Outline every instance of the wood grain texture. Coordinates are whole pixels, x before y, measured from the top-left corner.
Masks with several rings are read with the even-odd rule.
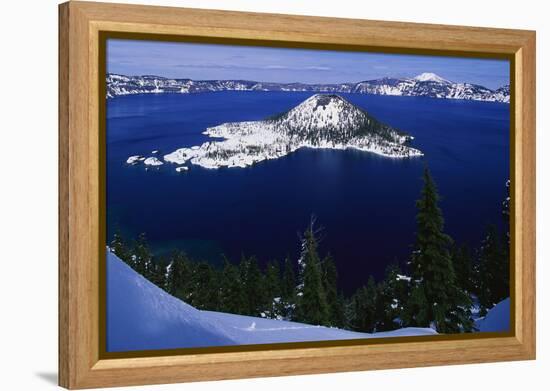
[[[60,4],[59,49],[59,282],[59,383],[66,388],[82,388],[317,373],[529,359],[535,358],[535,32],[528,31],[311,17],[79,2]],[[202,38],[250,40],[250,42],[268,41],[274,45],[301,45],[312,47],[323,45],[340,45],[347,49],[456,55],[499,56],[512,59],[515,65],[513,76],[513,205],[513,271],[514,335],[508,337],[386,343],[374,345],[318,347],[247,352],[212,353],[159,357],[100,359],[99,344],[99,262],[105,245],[100,242],[101,169],[100,154],[101,146],[98,77],[99,33],[106,31],[156,34]]]
[[[69,146],[68,137],[69,125],[68,121],[69,117],[69,81],[68,72],[69,68],[68,31],[68,13],[69,7],[59,7],[59,109],[59,164],[58,173],[59,209],[58,214],[59,236],[59,301],[58,305],[59,323],[59,379],[59,384],[69,384],[68,376],[70,372],[69,361],[70,354],[69,347],[69,310],[68,306],[69,288],[68,278],[69,262],[69,224],[68,220],[69,190],[68,150]]]
[[[516,54],[516,62],[521,61],[521,74],[516,73],[516,79],[521,79],[521,89],[516,91],[517,100],[522,103],[516,116],[516,125],[520,127],[518,138],[522,149],[521,161],[516,160],[516,165],[522,172],[521,181],[516,181],[516,193],[521,193],[521,213],[515,216],[516,220],[522,222],[521,232],[515,232],[520,235],[521,245],[521,253],[516,253],[516,257],[521,263],[521,282],[516,277],[516,295],[521,298],[516,307],[521,309],[521,329],[516,332],[518,337],[531,357],[535,359],[536,341],[536,304],[535,300],[536,286],[536,186],[536,63],[536,44],[535,37],[533,33],[530,39]]]

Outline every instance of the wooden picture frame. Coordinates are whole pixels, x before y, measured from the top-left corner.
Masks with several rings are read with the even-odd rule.
[[[287,375],[535,359],[535,32],[529,31],[266,14],[69,1],[59,6],[59,385],[70,389]],[[381,51],[385,52],[507,58],[511,61],[511,130],[512,257],[511,268],[512,332],[504,335],[485,335],[475,338],[445,337],[397,338],[390,341],[355,344],[351,343],[301,344],[228,350],[192,351],[187,354],[157,354],[153,356],[106,356],[101,348],[103,320],[101,301],[104,297],[100,284],[105,249],[102,224],[104,201],[102,146],[103,142],[101,100],[105,95],[100,79],[105,70],[101,68],[102,35],[106,32],[113,34],[154,34],[160,39],[187,39],[200,42],[224,41],[265,45]]]

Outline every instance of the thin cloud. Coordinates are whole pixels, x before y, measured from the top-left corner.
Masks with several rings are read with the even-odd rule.
[[[332,69],[332,68],[324,66],[310,66],[305,68],[307,70],[327,71],[331,71]]]
[[[259,68],[240,65],[232,64],[175,64],[174,67],[179,68],[195,68],[202,69],[200,68],[219,69],[257,69]]]
[[[332,68],[324,66],[312,66],[296,67],[281,65],[268,65],[264,67],[264,69],[275,70],[285,70],[302,71],[306,70],[313,71],[330,71],[333,69]]]
[[[280,65],[276,64],[261,66],[250,66],[238,64],[175,64],[174,67],[177,68],[183,68],[202,69],[206,68],[210,69],[214,69],[255,70],[279,70],[302,71],[320,71],[324,72],[328,71],[332,71],[332,67],[322,66],[303,66],[305,67]]]

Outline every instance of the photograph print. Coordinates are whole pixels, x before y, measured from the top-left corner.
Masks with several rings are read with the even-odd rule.
[[[471,336],[511,332],[510,247],[510,61],[503,59],[277,47],[107,38],[106,44],[105,133],[105,350],[110,353],[330,341],[385,339],[453,335]]]

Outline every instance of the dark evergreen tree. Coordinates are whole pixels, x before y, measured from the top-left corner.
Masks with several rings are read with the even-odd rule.
[[[402,325],[403,311],[409,295],[409,286],[410,278],[404,275],[399,267],[398,263],[392,263],[387,267],[384,281],[380,283],[378,289],[377,312],[377,320],[378,318],[377,330],[382,331],[386,331],[396,329]]]
[[[296,292],[296,279],[293,265],[291,260],[288,256],[285,260],[283,277],[281,287],[283,300],[294,301]]]
[[[422,190],[421,197],[417,202],[417,224],[416,247],[411,259],[412,279],[412,289],[407,318],[413,325],[423,327],[433,326],[440,332],[454,332],[458,330],[467,331],[471,324],[469,310],[471,304],[468,299],[456,285],[456,277],[449,250],[453,240],[443,231],[444,223],[442,213],[438,205],[439,197],[436,186],[427,168],[424,172],[424,186]],[[426,304],[426,309],[416,308],[425,300]],[[426,316],[422,316],[425,312]]]
[[[284,264],[284,270],[281,285],[281,295],[282,299],[281,308],[282,316],[286,319],[292,319],[292,310],[296,304],[296,279],[293,265],[291,259],[287,257]]]
[[[167,292],[176,297],[184,301],[188,300],[190,292],[191,276],[192,272],[190,263],[185,254],[176,250],[170,258],[170,262],[167,270],[166,287]]]
[[[331,326],[338,327],[342,327],[344,322],[342,303],[338,295],[337,280],[338,278],[337,269],[332,257],[329,253],[323,260],[322,264],[323,270],[323,284],[325,292],[329,315],[328,317],[328,321]]]
[[[506,240],[501,238],[495,226],[490,226],[481,248],[478,263],[478,273],[477,294],[481,309],[482,315],[496,304],[510,295],[509,286],[509,264]]]
[[[132,263],[134,270],[146,278],[149,278],[148,272],[151,267],[152,259],[152,255],[149,249],[145,233],[141,233],[138,237],[136,242],[131,259],[132,259],[131,264]]]
[[[377,319],[377,287],[374,278],[370,276],[366,285],[359,289],[354,296],[353,301],[355,314],[352,323],[354,329],[358,331],[367,332],[371,333],[376,331]]]
[[[474,328],[474,324],[472,317],[471,309],[473,304],[470,296],[468,292],[458,288],[450,298],[449,305],[450,309],[445,314],[446,320],[445,327],[442,331],[446,333],[458,333],[471,332]]]
[[[219,305],[219,288],[217,275],[212,266],[204,262],[199,262],[193,269],[190,287],[191,291],[188,303],[199,309],[212,310],[214,311],[218,309]]]
[[[264,306],[266,294],[265,291],[264,279],[255,257],[246,258],[244,255],[241,259],[240,268],[240,274],[244,289],[245,304],[244,309],[246,314],[252,316],[259,316]]]
[[[510,194],[510,180],[506,180],[506,186],[507,196],[503,202],[502,203],[502,214],[508,229],[510,214],[510,199],[511,201]]]
[[[405,326],[429,327],[434,315],[430,309],[432,304],[429,303],[426,297],[423,285],[417,282],[411,285],[411,291],[403,311],[402,312],[403,322]]]
[[[455,272],[456,278],[456,282],[457,286],[463,290],[468,292],[472,292],[474,288],[474,269],[471,255],[469,249],[467,245],[459,246],[455,245],[452,247],[451,256],[453,261],[453,265]]]
[[[319,256],[317,251],[318,241],[315,235],[314,224],[315,222],[313,218],[309,227],[305,232],[302,239],[302,250],[300,258],[300,264],[302,272],[301,284],[301,288],[298,294],[297,306],[296,310],[297,320],[305,323],[317,325],[329,325],[329,311],[322,279],[322,273]]]
[[[339,292],[337,299],[337,304],[334,311],[332,315],[333,317],[333,326],[340,328],[346,329],[350,328],[350,323],[347,310],[348,304],[347,300],[342,292]]]
[[[161,289],[165,289],[167,281],[167,267],[170,261],[163,257],[156,257],[152,259],[152,260],[149,266],[147,279],[155,285]]]
[[[232,264],[229,260],[225,259],[220,285],[221,291],[221,301],[220,310],[224,312],[239,314],[246,314],[245,305],[246,302],[245,297],[244,288],[238,267]]]
[[[110,248],[113,253],[119,258],[123,261],[131,266],[132,262],[131,257],[131,252],[122,237],[118,231],[113,235],[113,239],[110,243]]]
[[[266,267],[265,284],[266,299],[265,308],[266,309],[265,313],[267,317],[275,319],[279,316],[282,316],[281,311],[281,285],[280,268],[279,263],[275,261],[272,263],[268,263]]]

